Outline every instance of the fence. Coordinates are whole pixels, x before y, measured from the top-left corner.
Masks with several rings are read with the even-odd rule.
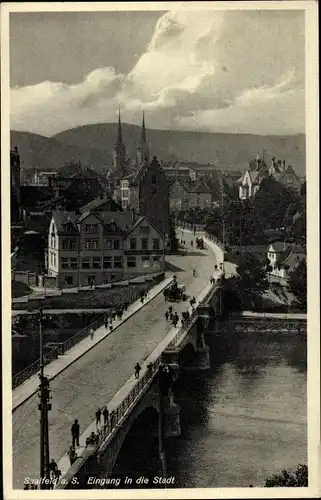
[[[66,341],[44,355],[43,360],[45,366],[55,359],[57,359],[59,354],[63,354],[89,335],[89,330],[92,328],[97,328],[103,324],[104,318],[103,315],[90,325],[86,327],[78,332],[72,337]],[[39,359],[30,365],[13,377],[12,384],[12,388],[14,389],[20,385],[26,380],[30,377],[34,375],[40,368],[40,359]]]
[[[149,384],[149,383],[154,377],[160,364],[162,355],[160,355],[149,367],[147,371],[143,376],[135,385],[129,392],[123,401],[119,404],[117,408],[111,412],[109,420],[107,424],[102,428],[98,432],[98,441],[97,446],[100,446],[112,432],[128,410],[133,404],[137,398],[141,393]]]

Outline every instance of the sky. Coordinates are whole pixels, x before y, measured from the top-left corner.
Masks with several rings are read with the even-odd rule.
[[[181,130],[194,130],[227,133],[242,133],[286,135],[305,132],[305,66],[304,11],[295,10],[204,10],[192,10],[177,2],[172,11],[68,12],[10,13],[10,43],[11,129],[33,132],[50,136],[67,129],[86,124],[116,122],[119,107],[123,123],[140,124],[143,109],[148,128]]]

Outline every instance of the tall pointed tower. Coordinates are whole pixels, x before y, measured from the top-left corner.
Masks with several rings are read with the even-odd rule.
[[[120,112],[119,110],[119,115],[117,133],[117,138],[113,153],[113,166],[115,170],[119,170],[121,173],[121,177],[125,174],[124,170],[126,155],[125,145],[124,145],[122,137],[122,128],[121,123]]]
[[[143,111],[143,116],[141,133],[141,137],[139,145],[137,149],[137,157],[136,155],[138,167],[139,166],[141,166],[145,160],[149,161],[150,152],[149,151],[149,146],[147,142],[146,135],[145,122],[144,117],[144,113]]]

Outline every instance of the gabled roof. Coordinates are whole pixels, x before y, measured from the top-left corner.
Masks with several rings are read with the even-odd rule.
[[[285,242],[277,241],[278,242],[271,243],[269,247],[273,247],[273,250],[278,253],[280,253],[284,251],[289,244]]]
[[[52,212],[52,216],[56,225],[58,233],[59,232],[64,232],[64,230],[63,225],[69,222],[71,223],[74,228],[78,231],[77,224],[77,220],[79,216],[74,212],[70,211],[63,211],[57,210]]]
[[[88,211],[92,211],[101,209],[105,205],[109,208],[107,208],[103,211],[117,211],[117,210],[121,211],[121,207],[109,196],[102,197],[104,198],[99,197],[90,202],[79,209],[81,213],[87,212]]]
[[[127,237],[138,225],[145,220],[147,221],[149,225],[151,225],[156,232],[162,237],[162,235],[160,232],[148,218],[144,216],[139,216],[139,217],[132,227],[130,229],[127,234]]]
[[[120,231],[127,232],[132,226],[132,213],[129,211],[125,212],[119,211],[112,211],[108,212],[96,212],[95,215],[105,225],[111,224],[113,222],[122,230]]]

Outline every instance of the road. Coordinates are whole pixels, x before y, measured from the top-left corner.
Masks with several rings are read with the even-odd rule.
[[[173,326],[166,322],[164,315],[168,305],[160,294],[104,340],[66,369],[51,382],[52,396],[52,408],[49,417],[50,458],[58,462],[70,446],[70,428],[74,419],[78,418],[80,425],[81,434],[94,419],[95,411],[109,402],[116,393],[133,373],[133,368],[136,362],[145,360]],[[17,489],[23,488],[24,477],[39,478],[39,423],[38,398],[35,394],[27,401],[13,412],[13,487]],[[191,248],[190,240],[195,238],[187,232],[184,236],[188,249],[186,255],[167,256],[169,271],[176,273],[178,282],[182,282],[186,285],[188,294],[197,296],[208,282],[216,263],[215,256],[211,249],[199,251]],[[179,314],[190,305],[182,302],[173,305]],[[193,277],[193,268],[197,270],[197,276]]]

